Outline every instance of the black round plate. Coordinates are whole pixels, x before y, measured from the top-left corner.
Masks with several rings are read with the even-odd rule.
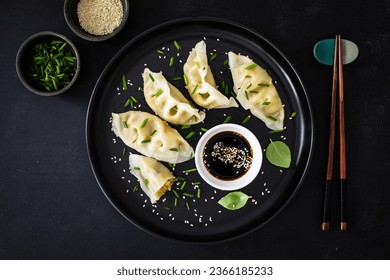
[[[148,232],[167,239],[189,242],[205,243],[227,240],[243,235],[263,225],[276,215],[294,195],[301,184],[310,162],[313,145],[313,121],[309,102],[305,90],[297,73],[284,55],[270,42],[252,30],[235,23],[214,19],[183,19],[163,24],[149,30],[127,43],[109,63],[98,80],[91,98],[87,115],[86,134],[88,151],[93,171],[102,190],[114,207],[131,222]],[[270,165],[265,156],[259,176],[242,191],[252,197],[243,208],[231,212],[218,204],[218,200],[227,193],[213,188],[202,181],[197,172],[185,173],[184,171],[195,167],[194,159],[170,168],[176,176],[184,178],[186,182],[183,189],[183,181],[179,181],[173,187],[179,195],[180,199],[175,199],[175,192],[169,192],[153,206],[139,187],[137,180],[129,172],[128,154],[135,151],[125,146],[121,140],[115,136],[111,129],[110,117],[112,112],[120,113],[129,110],[139,110],[152,112],[145,102],[142,91],[143,83],[141,74],[146,66],[155,72],[163,71],[164,76],[180,90],[190,100],[188,93],[184,87],[184,81],[173,78],[183,76],[183,67],[190,50],[201,40],[205,40],[210,58],[214,53],[214,60],[208,59],[217,83],[223,92],[230,94],[233,85],[228,65],[226,52],[231,51],[247,55],[271,74],[285,107],[285,132],[272,134],[260,120],[253,116],[244,125],[256,134],[264,150],[271,139],[284,141],[290,148],[292,153],[292,163],[290,168],[285,169]],[[195,148],[202,133],[202,128],[210,128],[223,122],[228,116],[232,117],[230,122],[240,124],[251,112],[238,108],[206,110],[206,121],[187,129],[176,127],[184,137],[193,130],[197,133],[188,141]],[[131,96],[136,99],[135,108],[123,107]],[[122,84],[122,74],[128,81],[128,89],[124,90]],[[181,50],[176,48],[174,41],[180,44]],[[170,67],[171,57],[175,60]]]

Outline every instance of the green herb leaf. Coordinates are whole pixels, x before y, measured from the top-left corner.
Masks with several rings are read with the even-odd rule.
[[[291,152],[288,146],[284,142],[280,141],[272,141],[270,138],[270,142],[266,149],[265,155],[269,162],[274,165],[277,166],[285,168],[289,168],[291,164]]]
[[[237,210],[245,206],[249,198],[251,198],[252,197],[240,191],[235,191],[229,193],[223,197],[218,201],[218,204],[229,210]]]

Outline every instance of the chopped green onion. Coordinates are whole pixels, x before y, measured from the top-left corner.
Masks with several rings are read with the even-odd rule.
[[[178,193],[175,189],[172,189],[172,191],[174,194],[176,198],[180,198],[179,194]]]
[[[251,93],[260,93],[256,90],[250,90],[252,91],[248,91]]]
[[[154,97],[158,98],[156,97],[158,97],[163,93],[162,89],[159,89],[155,95]]]
[[[126,121],[122,121],[122,124],[124,128],[128,128],[127,123]]]
[[[284,129],[279,129],[281,130],[273,130],[269,131],[269,134],[280,133],[284,131]]]
[[[134,102],[129,98],[124,105],[125,109],[126,108],[130,105],[132,104],[130,103]]]
[[[193,152],[190,153],[190,158],[194,157],[193,156]]]
[[[246,99],[249,100],[249,96],[247,91],[245,89],[244,93],[245,92]]]
[[[252,86],[252,82],[251,84],[250,82],[246,88],[247,89],[248,89]]]
[[[153,74],[149,74],[149,76],[153,83],[154,81],[155,83],[155,80],[153,76],[151,75]]]
[[[225,59],[223,63],[223,64],[225,67],[228,63],[228,59]]]
[[[189,139],[195,134],[195,131],[191,131],[190,134],[189,132],[185,138],[186,139],[188,140]]]
[[[266,101],[260,104],[266,106],[270,104],[272,102]]]
[[[151,142],[151,140],[150,139],[144,139],[146,140],[142,140],[141,143],[141,144],[145,144]]]
[[[201,196],[201,190],[199,187],[197,190],[197,197],[200,198]]]
[[[210,129],[202,127],[201,130],[202,132],[206,132]]]
[[[198,87],[198,84],[196,84],[196,85],[191,93],[192,96],[196,91]]]
[[[138,101],[134,96],[130,96],[130,97],[133,101],[137,103]]]
[[[175,181],[185,181],[185,179],[186,178],[182,177],[179,176],[175,178]]]
[[[173,42],[177,50],[178,50],[182,49],[181,45],[175,40],[173,41],[175,42]]]
[[[173,66],[175,59],[175,57],[171,57],[169,63],[169,67]]]
[[[163,51],[159,49],[155,50],[157,51],[157,53],[164,55],[164,51]]]
[[[127,83],[126,76],[124,75],[122,75],[122,80],[123,90],[127,90]]]
[[[183,183],[181,185],[180,190],[183,190],[186,185],[187,181],[183,181]]]
[[[171,148],[170,151],[177,152],[179,152],[179,149],[177,148]]]
[[[187,129],[191,128],[191,125],[183,125],[182,124],[181,129]]]
[[[183,171],[183,173],[190,173],[198,171],[197,170],[197,168],[191,168],[193,169],[188,169]]]
[[[297,114],[297,112],[295,110],[293,113],[292,111],[291,118],[294,118]]]
[[[190,205],[188,201],[187,200],[186,203],[185,203],[188,210],[192,209],[190,207]]]
[[[199,62],[196,62],[197,68],[199,68],[200,70],[201,67]]]
[[[152,136],[158,131],[156,129],[154,130],[150,133],[150,136]]]
[[[251,115],[248,115],[242,122],[242,124],[246,124],[251,118]]]
[[[195,182],[192,182],[192,185],[200,185],[202,183],[199,181]]]
[[[124,147],[122,153],[123,157],[126,153],[126,147]]]
[[[176,196],[174,199],[174,205],[176,208],[178,203],[178,199]]]
[[[133,167],[134,170],[141,170],[140,167]]]
[[[267,118],[273,121],[277,121],[277,119],[275,117],[271,116],[267,116]]]
[[[140,128],[144,128],[148,122],[149,118],[145,118],[147,119],[144,119],[140,127]]]
[[[250,65],[246,67],[245,66],[245,70],[250,70],[256,67],[258,65],[254,63]]]
[[[223,123],[225,124],[229,122],[232,118],[232,116],[227,116],[224,121]]]
[[[179,76],[175,77],[174,76],[173,80],[176,81],[182,80],[183,78]]]
[[[184,74],[183,76],[185,84],[186,85],[188,85],[189,82],[187,76]]]
[[[164,209],[167,210],[171,210],[171,208],[166,206],[164,206]]]
[[[185,196],[190,197],[191,197],[191,198],[195,196],[194,194],[186,192],[181,193]]]
[[[138,191],[138,187],[136,186],[134,186],[133,191],[133,192],[137,192]]]
[[[214,53],[210,58],[209,62],[210,60],[210,62],[214,60],[217,56],[217,53]]]
[[[259,83],[258,86],[260,86],[269,87],[270,85],[269,84]]]
[[[149,183],[149,180],[148,179],[144,179],[145,186],[146,185],[150,184]]]

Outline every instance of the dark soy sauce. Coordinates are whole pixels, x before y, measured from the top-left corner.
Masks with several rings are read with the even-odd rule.
[[[207,142],[203,151],[203,160],[208,171],[213,176],[222,180],[234,180],[239,178],[245,174],[249,169],[252,163],[253,156],[253,152],[249,143],[241,134],[231,131],[225,131],[227,132],[222,132],[215,135]]]

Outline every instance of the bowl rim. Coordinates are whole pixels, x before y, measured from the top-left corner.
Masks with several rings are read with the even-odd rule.
[[[77,27],[76,28],[77,24],[73,22],[72,15],[72,10],[70,4],[76,1],[78,2],[81,0],[64,0],[64,6],[63,11],[65,20],[68,26],[76,35],[85,40],[94,42],[98,42],[105,41],[113,37],[121,31],[125,25],[128,19],[129,15],[129,0],[121,0],[123,8],[123,17],[121,22],[119,26],[110,33],[105,35],[100,36],[91,34]]]
[[[21,45],[18,50],[16,57],[16,71],[19,78],[23,85],[30,91],[38,95],[45,96],[54,96],[63,93],[72,87],[76,81],[79,75],[80,71],[80,56],[77,48],[75,44],[68,38],[64,35],[57,32],[51,31],[40,31],[29,36]],[[56,37],[68,43],[70,47],[76,58],[76,71],[72,79],[68,85],[56,91],[52,91],[52,92],[40,90],[32,86],[30,80],[26,76],[25,72],[22,70],[22,66],[23,62],[22,60],[25,53],[30,44],[39,39],[46,37]]]
[[[202,179],[211,186],[220,190],[229,191],[233,191],[241,189],[250,184],[259,174],[263,160],[263,154],[261,144],[255,135],[247,128],[241,125],[230,123],[220,124],[208,130],[200,139],[196,147],[195,154],[195,164],[198,172]],[[251,166],[247,172],[239,178],[232,180],[221,180],[211,175],[205,166],[203,160],[203,151],[208,141],[215,135],[225,131],[233,131],[243,136],[251,146],[253,154],[253,160]]]

